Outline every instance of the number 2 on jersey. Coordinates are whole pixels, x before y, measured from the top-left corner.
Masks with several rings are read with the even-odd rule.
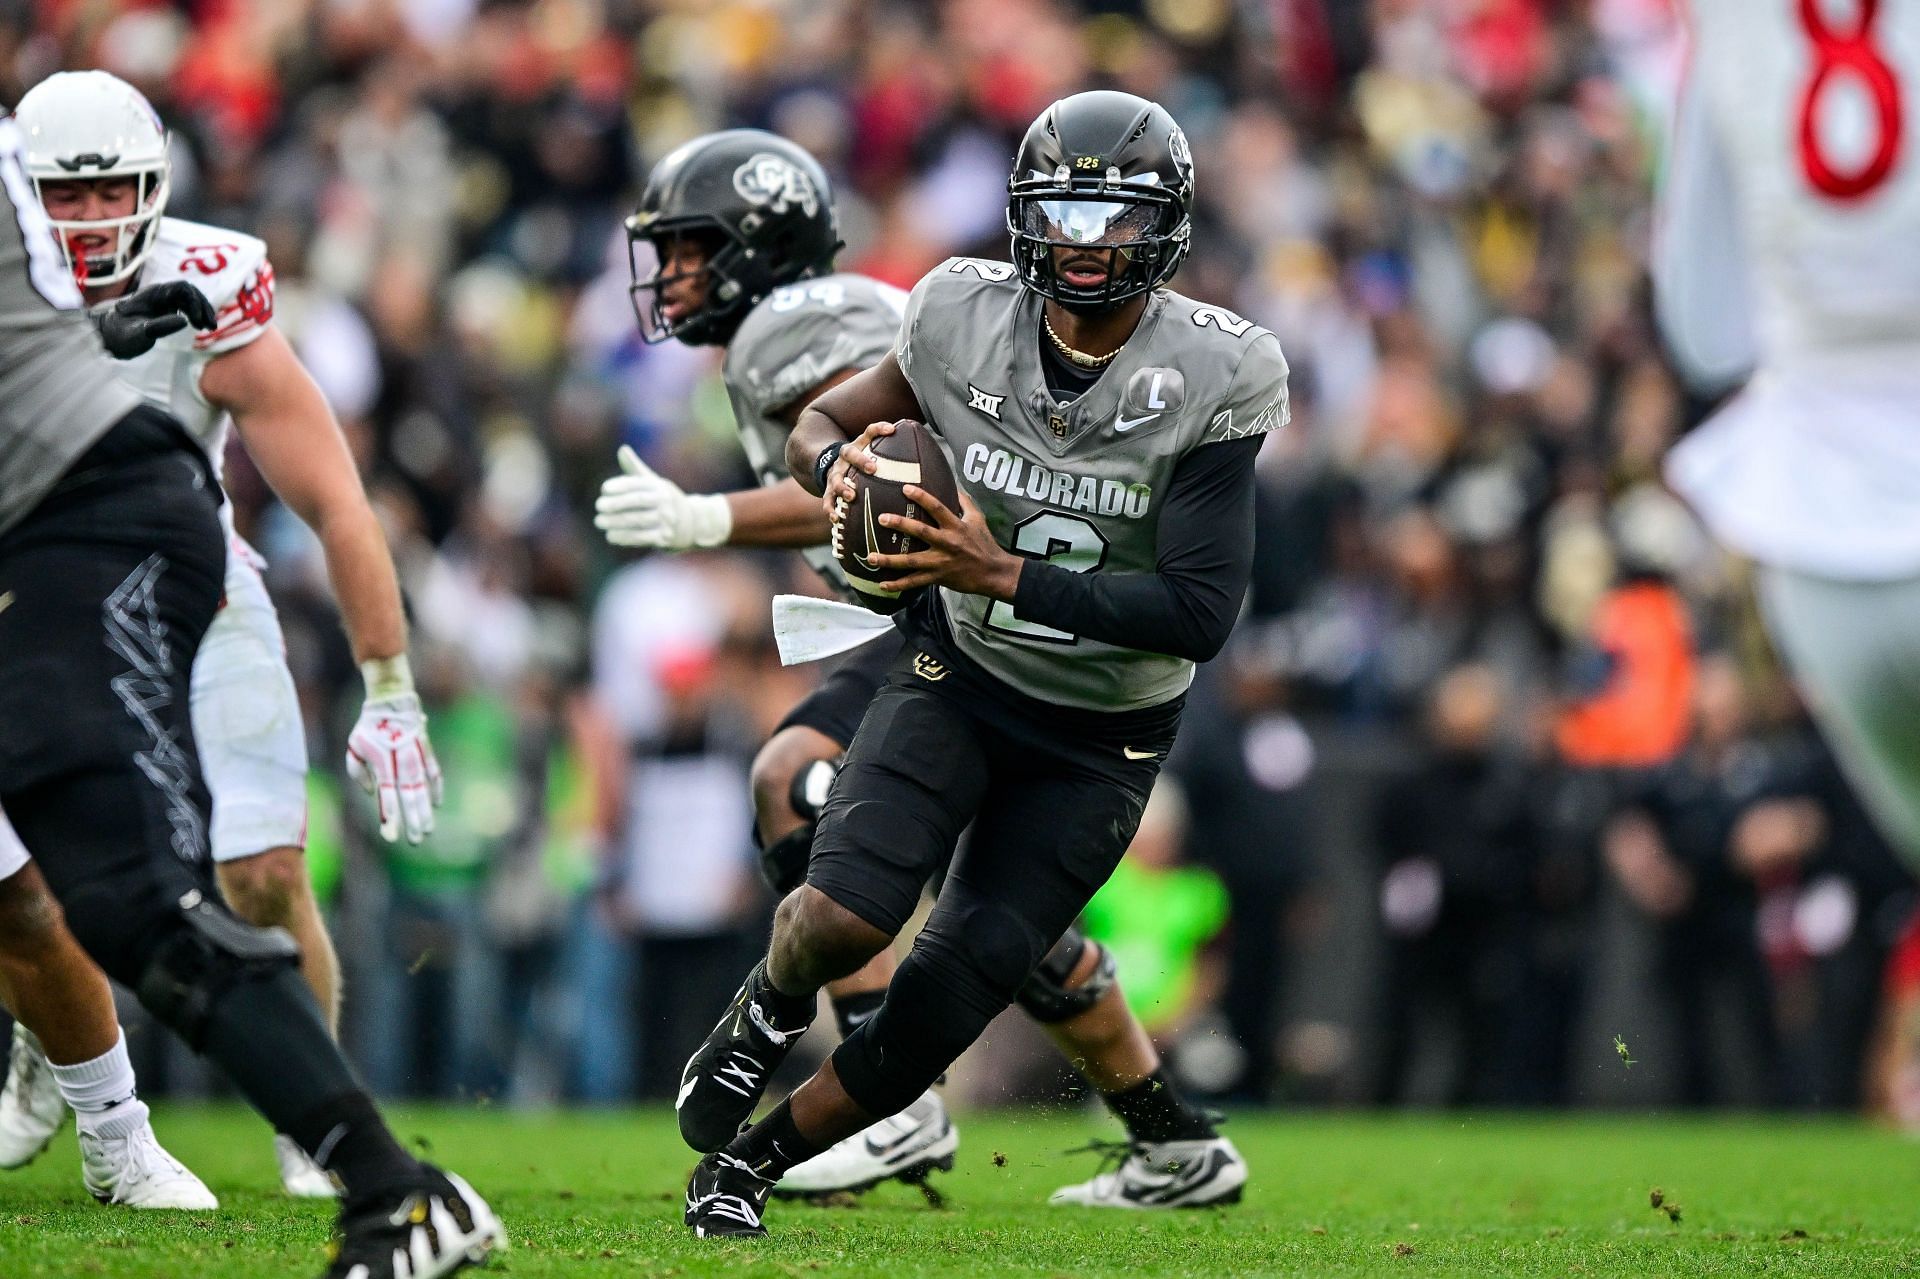
[[[1053,563],[1073,573],[1090,573],[1103,567],[1110,546],[1098,527],[1083,517],[1045,510],[1026,519],[1016,527],[1011,549],[1026,557]],[[987,613],[986,624],[990,629],[1027,638],[1065,644],[1077,644],[1077,635],[1015,617],[1012,604],[995,600]]]
[[[1811,73],[1799,105],[1799,147],[1801,166],[1810,184],[1823,195],[1841,202],[1865,197],[1887,180],[1897,158],[1903,134],[1903,106],[1900,82],[1875,39],[1873,30],[1882,0],[1858,0],[1857,17],[1849,27],[1843,20],[1830,19],[1820,0],[1798,0],[1799,18],[1812,48]],[[1841,171],[1830,157],[1817,120],[1830,89],[1842,79],[1853,81],[1871,100],[1873,119],[1873,149],[1864,162],[1849,171]]]
[[[239,246],[231,244],[185,246],[185,255],[179,267],[183,274],[190,269],[206,275],[214,275],[226,270],[229,263],[229,253],[238,252]]]

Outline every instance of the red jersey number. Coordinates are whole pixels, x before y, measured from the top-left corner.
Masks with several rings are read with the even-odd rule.
[[[186,255],[182,260],[180,269],[184,273],[190,270],[207,275],[215,275],[225,270],[229,264],[228,253],[237,252],[239,246],[231,244],[188,246],[184,249]]]
[[[1900,81],[1873,38],[1881,0],[1858,0],[1857,18],[1849,25],[1843,20],[1830,20],[1820,0],[1798,0],[1799,17],[1813,51],[1812,72],[1801,98],[1799,110],[1799,149],[1802,168],[1813,189],[1836,201],[1855,201],[1870,194],[1887,180],[1897,159],[1903,131],[1903,108]],[[1851,79],[1868,93],[1874,114],[1874,147],[1865,162],[1845,171],[1830,158],[1816,122],[1824,96],[1839,79]]]

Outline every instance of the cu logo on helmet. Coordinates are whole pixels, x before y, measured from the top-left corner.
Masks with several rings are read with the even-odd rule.
[[[768,208],[773,214],[785,214],[790,207],[798,207],[809,217],[816,216],[819,206],[819,196],[809,176],[789,160],[774,153],[759,153],[735,170],[734,186],[742,197],[756,206]]]
[[[1181,176],[1190,179],[1193,168],[1193,161],[1189,144],[1183,130],[1176,128],[1171,132],[1169,139],[1169,148],[1170,154]]]

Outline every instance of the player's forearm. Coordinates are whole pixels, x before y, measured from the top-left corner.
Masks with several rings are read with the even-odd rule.
[[[1079,574],[1037,560],[1023,566],[1013,601],[1015,617],[1121,647],[1204,662],[1219,653],[1231,632],[1246,585],[1244,575],[1238,582],[1152,573]]]
[[[817,403],[804,411],[787,441],[785,459],[789,473],[800,488],[817,498],[823,490],[822,477],[816,474],[816,464],[827,449],[836,445],[842,445],[859,434],[859,429],[849,429],[822,410]]]
[[[312,525],[323,547],[329,573],[356,662],[367,662],[401,656],[407,652],[407,627],[397,577],[385,535],[370,506],[364,500],[341,504],[344,509],[324,511]]]
[[[837,383],[814,398],[801,415],[788,438],[785,457],[790,475],[808,492],[818,496],[823,492],[824,475],[818,465],[823,453],[832,446],[856,438],[872,424],[910,418],[924,420],[925,415],[906,376],[891,353],[872,366]]]
[[[1154,572],[1074,573],[1050,563],[1032,561],[1023,566],[1012,606],[1018,618],[1128,648],[1206,662],[1219,652],[1231,632],[1250,581],[1254,540],[1254,460],[1262,443],[1256,438],[1208,445],[1186,456],[1175,471],[1159,517],[1157,562]]]
[[[789,480],[774,486],[725,494],[732,519],[731,531],[726,544],[745,547],[800,548],[826,544],[830,540],[831,527],[819,501],[794,482]]]

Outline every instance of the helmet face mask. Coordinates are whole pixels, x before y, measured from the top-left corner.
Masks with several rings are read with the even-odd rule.
[[[24,136],[24,166],[44,207],[50,185],[126,179],[134,185],[132,210],[123,216],[83,219],[64,216],[61,197],[78,189],[56,185],[55,207],[48,209],[49,220],[76,279],[85,287],[107,286],[134,277],[150,253],[171,191],[167,133],[155,110],[135,88],[103,71],[59,73],[39,83],[23,97],[14,113]],[[76,241],[83,237],[105,242],[76,253]]]
[[[726,341],[733,329],[725,320],[733,312],[729,304],[743,295],[744,289],[729,269],[747,252],[716,219],[676,220],[668,225],[642,224],[638,215],[627,222],[629,263],[632,280],[629,291],[641,338],[650,346],[673,338],[693,346]],[[686,313],[675,319],[666,315],[666,307],[677,300],[676,292],[686,301]],[[689,243],[697,249],[697,264],[690,269],[680,264],[688,255],[683,247]],[[690,279],[701,282],[691,290],[676,288]],[[642,276],[650,258],[652,271]]]
[[[829,271],[840,244],[831,192],[824,170],[806,151],[780,137],[756,130],[728,130],[694,139],[661,160],[650,175],[637,212],[627,222],[632,300],[643,340],[651,344],[673,338],[695,346],[729,342],[751,309],[778,287]],[[705,251],[696,271],[674,265],[676,244],[696,239]],[[695,273],[704,275],[704,290],[683,283]],[[655,259],[654,270],[646,274],[646,256]],[[641,254],[643,240],[652,246],[651,254]],[[681,312],[669,319],[668,307]]]
[[[135,275],[151,251],[155,230],[169,194],[168,173],[148,170],[99,178],[55,179],[35,176],[31,179],[59,244],[78,284],[95,287],[115,283]],[[131,212],[124,215],[85,219],[60,216],[70,188],[87,184],[107,184],[126,179],[133,184]],[[104,240],[99,246],[83,245],[82,240]]]
[[[1170,200],[1141,184],[1139,191],[1093,199],[1051,188],[1015,195],[1010,203],[1009,218],[1015,257],[1030,288],[1070,310],[1089,313],[1108,310],[1161,284],[1172,272],[1162,270],[1169,257],[1169,246],[1185,221]]]
[[[1055,102],[1033,123],[1022,142],[1009,183],[1008,225],[1013,260],[1024,286],[1072,312],[1093,313],[1111,310],[1170,281],[1190,247],[1193,168],[1185,136],[1162,107],[1129,94],[1095,90]]]

